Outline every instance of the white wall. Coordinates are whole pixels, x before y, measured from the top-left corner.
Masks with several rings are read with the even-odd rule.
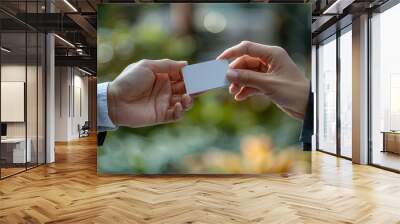
[[[1,81],[18,81],[25,82],[25,65],[19,65],[17,64],[13,65],[9,64],[11,65],[2,65],[1,68]],[[7,136],[10,137],[25,137],[25,123],[23,122],[10,122],[8,123],[7,124]],[[6,110],[6,108],[1,108],[1,110]]]
[[[82,77],[80,71],[77,76],[76,74],[77,70],[75,70],[74,80],[73,84],[74,86],[74,90],[73,94],[75,94],[75,95],[71,97],[74,99],[74,108],[72,108],[73,119],[72,120],[72,131],[71,135],[75,137],[78,137],[79,133],[77,128],[78,124],[83,125],[85,121],[88,121],[88,78],[83,76]]]
[[[56,67],[55,70],[55,141],[66,141],[68,138],[68,128],[67,117],[69,116],[68,111],[68,106],[69,108],[68,102],[69,98],[68,93],[69,79],[69,75],[65,75],[69,72],[67,67]]]
[[[44,76],[41,65],[39,67],[28,65],[26,68],[25,64],[3,64],[1,67],[1,82],[22,82],[26,83],[26,108],[24,105],[19,109],[22,114],[26,113],[27,117],[26,121],[18,122],[6,122],[7,126],[7,138],[25,138],[25,134],[29,140],[30,147],[32,151],[32,161],[35,162],[37,157],[40,163],[44,163],[44,151],[45,144],[44,136],[45,132],[44,128],[45,124],[44,115],[44,91],[43,87],[44,85],[43,80]],[[1,107],[2,112],[14,113],[11,111],[6,111],[14,109],[10,107]],[[19,90],[21,94],[24,94],[24,90]],[[2,89],[2,94],[4,94],[4,89]],[[8,96],[2,95],[2,98]],[[36,156],[38,152],[40,156]]]
[[[88,119],[88,78],[76,68],[68,67],[56,67],[56,75],[55,108],[55,116],[56,124],[55,141],[70,141],[79,138],[78,125],[83,125]],[[80,112],[80,105],[82,111]]]
[[[26,71],[28,71],[28,76],[27,99],[27,107],[28,136],[29,138],[29,134],[34,132],[36,136],[36,130],[37,116],[36,112],[37,102],[36,84],[37,80],[32,75],[36,76],[36,66],[29,66],[14,64],[4,64],[1,68],[1,82],[25,82]],[[25,130],[26,122],[7,122],[7,133],[8,137],[25,137]],[[1,108],[1,110],[6,110],[10,108]],[[39,108],[44,105],[40,104]],[[32,129],[33,131],[29,131]],[[24,108],[21,109],[24,110]]]

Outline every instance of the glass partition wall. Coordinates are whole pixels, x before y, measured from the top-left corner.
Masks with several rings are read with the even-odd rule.
[[[0,68],[1,95],[0,100],[1,141],[0,148],[0,178],[2,179],[15,174],[45,163],[45,70],[45,35],[32,27],[19,21],[10,14],[0,11],[0,45],[1,49]],[[34,10],[39,10],[38,1],[28,3],[20,1],[17,6],[25,12],[37,12]]]
[[[31,145],[27,144],[26,127],[27,129],[25,114],[26,116],[25,104],[26,82],[26,47],[25,49],[26,36],[26,32],[12,32],[8,33],[2,32],[1,37],[2,54],[1,59],[1,103],[0,107],[1,111],[1,124],[2,128],[0,149],[1,151],[1,177],[7,176],[26,170],[26,160],[30,152],[25,149]]]

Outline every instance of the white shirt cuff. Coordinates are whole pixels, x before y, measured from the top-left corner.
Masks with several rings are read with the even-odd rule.
[[[108,113],[107,88],[108,89],[109,82],[107,82],[103,83],[97,84],[97,126],[98,132],[100,132],[117,129],[117,127],[111,120]]]

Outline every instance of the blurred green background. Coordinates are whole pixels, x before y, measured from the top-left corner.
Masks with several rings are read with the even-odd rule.
[[[310,156],[302,153],[298,140],[302,124],[282,112],[265,97],[254,97],[242,102],[235,102],[226,88],[210,91],[196,98],[192,109],[186,113],[184,119],[176,123],[136,129],[120,127],[117,131],[109,132],[104,145],[98,148],[98,173],[136,174],[155,174],[172,173],[176,174],[197,173],[260,173],[292,171],[310,163]],[[187,60],[191,64],[215,59],[223,50],[244,40],[248,40],[265,44],[283,46],[306,76],[310,77],[311,54],[311,10],[309,4],[266,4],[260,3],[238,4],[206,3],[196,4],[179,3],[175,4],[103,4],[98,8],[98,83],[112,80],[128,65],[142,59],[157,59],[168,58],[176,60]]]

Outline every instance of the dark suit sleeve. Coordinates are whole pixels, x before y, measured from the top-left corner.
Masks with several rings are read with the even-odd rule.
[[[310,87],[309,97],[306,110],[305,116],[303,121],[303,125],[302,132],[300,138],[300,140],[303,144],[303,151],[311,151],[312,141],[312,137],[314,130],[314,107],[313,94]]]
[[[105,140],[107,133],[108,132],[98,132],[97,135],[97,144],[98,146],[102,146]]]

